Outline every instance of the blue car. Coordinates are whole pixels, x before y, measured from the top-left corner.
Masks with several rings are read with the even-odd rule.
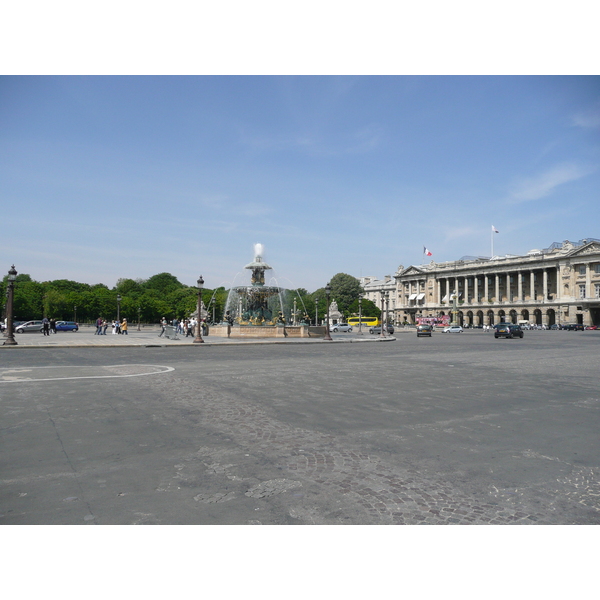
[[[73,331],[77,332],[79,328],[78,324],[76,322],[64,321],[58,321],[56,324],[56,330],[59,331]]]

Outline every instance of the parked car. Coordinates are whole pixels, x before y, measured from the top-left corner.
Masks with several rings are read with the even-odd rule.
[[[381,326],[370,327],[369,332],[372,334],[380,334],[381,332]],[[393,325],[389,324],[385,327],[385,331],[391,334],[395,333],[394,332],[394,329]]]
[[[335,333],[336,332],[340,331],[341,332],[352,332],[352,327],[348,324],[343,324],[337,323],[339,324],[334,324],[330,329],[330,331]]]
[[[432,332],[433,328],[431,325],[425,324],[421,324],[423,325],[418,325],[417,330],[417,337],[427,336],[430,337],[432,336]]]
[[[598,326],[594,325],[589,326],[585,327],[585,330],[597,330],[598,328]]]
[[[464,332],[462,326],[449,326],[443,329],[443,333],[460,333]]]
[[[43,328],[43,324],[41,320],[30,321],[24,322],[20,324],[14,329],[15,333],[37,332],[41,332]]]
[[[569,331],[582,331],[586,328],[581,324],[565,324],[567,325],[563,325],[563,329]]]
[[[58,321],[56,324],[56,330],[59,331],[73,331],[77,332],[79,328],[78,324],[76,322],[64,321]]]
[[[510,339],[517,337],[524,338],[524,333],[520,326],[515,324],[509,323],[500,323],[494,326],[494,337],[498,338],[502,337]]]
[[[559,330],[560,328],[558,324],[555,323],[550,326],[550,330]]]

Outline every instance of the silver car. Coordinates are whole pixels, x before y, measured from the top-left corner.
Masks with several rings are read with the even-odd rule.
[[[20,324],[14,329],[15,333],[37,332],[41,332],[43,328],[43,324],[41,320],[36,320],[32,321],[28,321]]]
[[[332,326],[331,325],[330,331],[335,333],[336,332],[340,331],[341,332],[352,332],[352,327],[348,324],[339,324],[339,323]]]

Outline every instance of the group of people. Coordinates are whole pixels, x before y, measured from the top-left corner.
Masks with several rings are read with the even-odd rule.
[[[128,335],[128,327],[127,320],[123,319],[120,323],[118,320],[113,320],[111,325],[112,329],[112,334],[119,334]],[[105,319],[99,318],[96,321],[96,329],[95,335],[106,335],[106,332],[110,324]]]
[[[57,333],[56,326],[56,320],[53,318],[49,319],[45,316],[42,320],[42,332],[44,336],[48,335],[49,336],[51,331],[55,334]]]
[[[181,320],[174,319],[172,322],[172,326],[174,327],[177,334],[185,335],[185,337],[194,337],[197,324],[196,318],[193,318]],[[168,323],[164,316],[161,320],[161,331],[158,337],[162,337],[165,333]],[[204,319],[201,321],[202,335],[207,335],[207,325]]]

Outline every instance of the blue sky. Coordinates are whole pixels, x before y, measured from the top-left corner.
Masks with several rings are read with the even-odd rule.
[[[62,278],[113,286],[119,277],[144,278],[166,270],[191,286],[202,273],[207,287],[228,286],[248,276],[242,267],[252,260],[253,243],[261,242],[280,285],[317,290],[339,271],[359,276],[393,274],[400,265],[421,264],[425,245],[437,261],[455,260],[465,255],[489,255],[492,224],[500,231],[494,238],[495,254],[520,254],[559,241],[600,236],[600,77],[592,76],[0,76],[0,186],[4,223],[0,246],[6,272],[11,264],[39,281]]]

